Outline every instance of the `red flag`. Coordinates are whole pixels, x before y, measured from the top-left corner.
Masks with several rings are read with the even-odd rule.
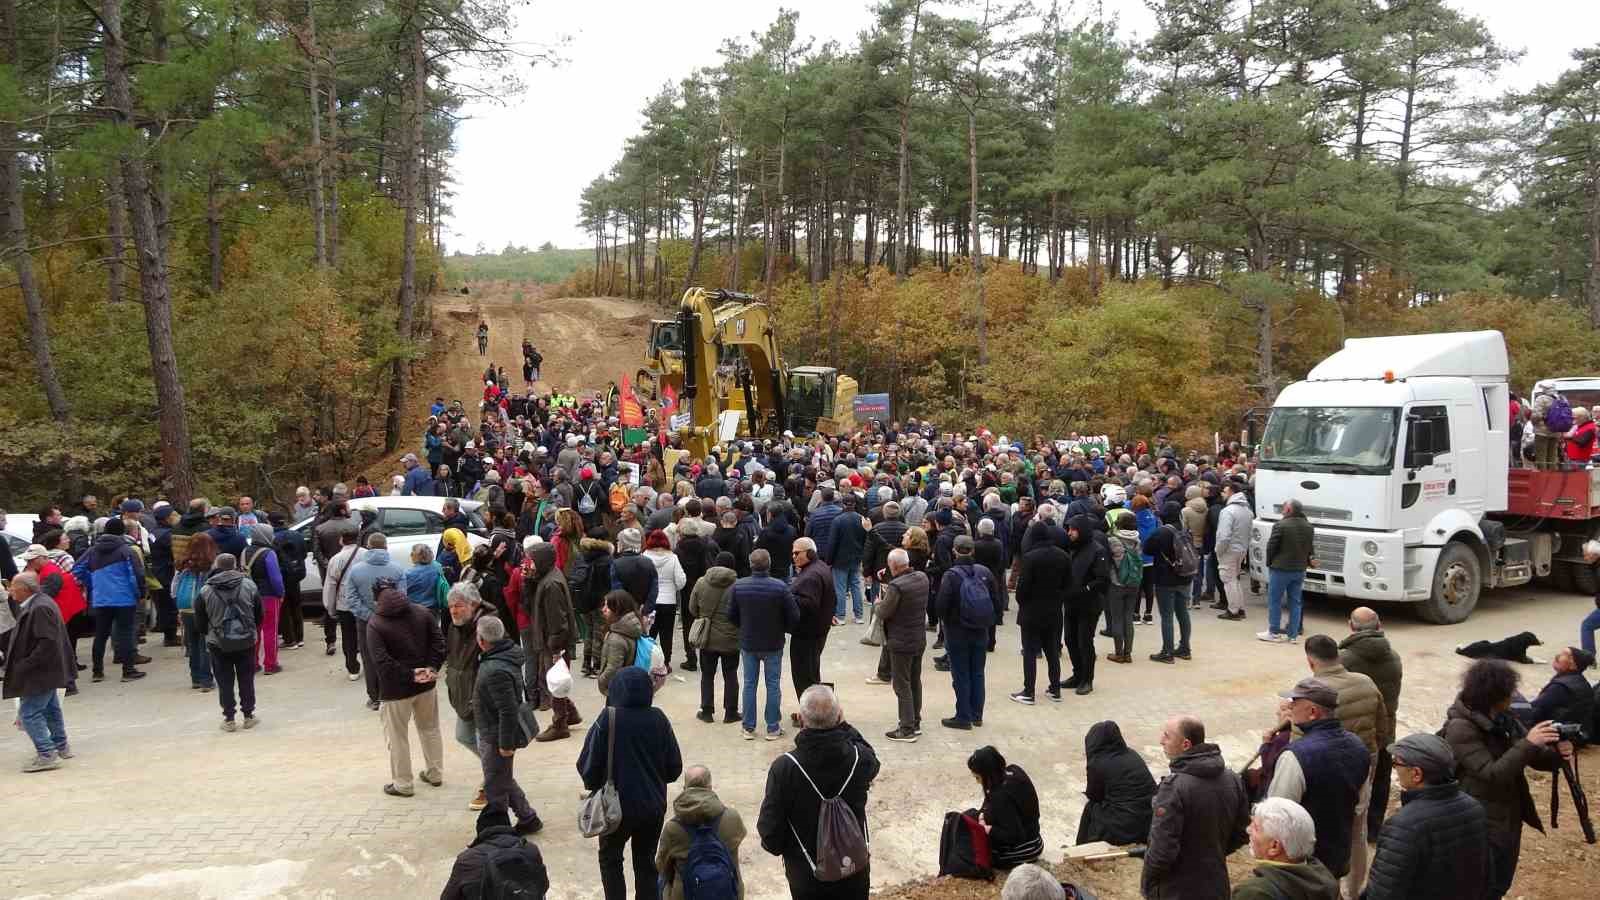
[[[661,391],[662,401],[658,410],[659,424],[659,439],[664,448],[668,444],[670,437],[670,419],[677,407],[677,397],[670,385],[664,385]]]
[[[619,409],[619,423],[625,427],[643,427],[643,410],[637,398],[634,394],[629,377],[625,374],[622,382]]]

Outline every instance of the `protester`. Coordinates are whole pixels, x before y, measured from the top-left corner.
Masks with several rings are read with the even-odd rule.
[[[369,625],[374,616],[379,592],[383,584],[394,588],[403,583],[404,573],[389,557],[386,536],[380,531],[367,536],[367,548],[353,557],[342,577],[341,604],[352,615],[357,648],[360,658],[360,670],[364,671],[369,710],[378,711],[380,707],[379,677],[370,650],[371,633]],[[347,666],[347,670],[354,674],[358,671]],[[348,662],[349,649],[345,654]]]
[[[649,672],[631,665],[617,672],[610,684],[610,704],[589,729],[576,767],[586,790],[594,791],[602,787],[611,773],[621,805],[622,820],[614,831],[599,838],[598,859],[605,900],[626,900],[626,880],[623,867],[623,848],[631,843],[632,865],[636,898],[654,897],[657,874],[655,856],[665,819],[667,784],[682,775],[682,761],[674,730],[664,712],[652,706],[653,688]],[[610,759],[613,731],[615,759]]]
[[[255,645],[259,637],[258,629],[262,614],[259,592],[254,582],[239,571],[237,557],[225,552],[217,556],[195,607],[197,630],[206,635],[207,651],[216,681],[223,716],[222,731],[237,732],[236,710],[243,713],[243,728],[250,729],[257,725],[255,685],[256,655]]]
[[[683,789],[673,801],[673,816],[664,823],[655,860],[656,868],[665,887],[664,900],[685,900],[684,868],[690,861],[692,847],[702,829],[709,829],[711,837],[726,851],[728,871],[734,881],[736,898],[744,898],[745,886],[739,865],[739,848],[748,832],[738,811],[726,806],[713,789],[711,772],[706,766],[688,766],[683,772]],[[720,871],[720,864],[714,856],[701,864],[710,866],[713,872]],[[702,892],[710,891],[712,886],[704,886]]]
[[[799,620],[799,612],[793,595],[787,586],[770,575],[770,558],[765,551],[752,551],[751,556],[751,575],[737,580],[728,592],[729,622],[739,627],[739,647],[743,672],[743,736],[745,740],[755,740],[757,677],[764,679],[766,695],[765,714],[766,740],[775,741],[785,735],[780,725],[781,683],[781,664],[786,632],[793,630]]]
[[[279,632],[278,621],[285,592],[283,578],[270,525],[260,524],[247,527],[248,546],[240,560],[241,570],[248,574],[257,587],[263,611],[258,642],[258,666],[265,675],[272,675],[282,671],[278,659]]]
[[[524,633],[524,650],[537,654],[535,665],[526,668],[525,678],[545,679],[558,661],[573,659],[577,638],[577,624],[569,585],[566,576],[556,564],[556,547],[542,543],[533,547],[531,555],[538,581],[524,596],[532,600],[528,605],[530,626]],[[549,704],[553,711],[552,723],[535,738],[542,743],[570,737],[570,729],[583,721],[575,704],[569,697],[551,697]]]
[[[1052,701],[1061,701],[1060,643],[1065,603],[1071,582],[1071,558],[1067,551],[1048,537],[1049,523],[1037,517],[1029,528],[1030,547],[1023,551],[1016,592],[1022,653],[1023,685],[1021,690],[1010,695],[1013,701],[1026,705],[1034,704],[1038,656],[1042,654],[1046,662],[1048,681],[1045,691]]]
[[[347,529],[336,536],[342,547],[326,562],[323,579],[322,594],[324,613],[324,631],[326,642],[326,655],[332,656],[336,651],[336,640],[342,645],[346,671],[350,681],[361,679],[361,667],[357,621],[343,589],[351,565],[362,551],[356,546],[357,532]]]
[[[455,733],[456,741],[481,758],[482,746],[477,737],[475,692],[478,673],[481,665],[481,650],[478,644],[477,623],[485,617],[494,617],[495,609],[484,604],[474,585],[460,584],[450,587],[447,604],[450,623],[445,629],[446,649],[446,694],[457,718]],[[468,805],[469,810],[483,810],[487,802],[482,786]]]
[[[190,536],[183,546],[187,554],[181,561],[181,568],[173,579],[172,593],[179,615],[190,675],[191,689],[207,693],[215,687],[215,681],[209,657],[206,631],[197,625],[197,617],[202,607],[201,595],[218,553],[214,541],[203,532]]]
[[[922,690],[922,659],[926,646],[926,637],[923,626],[929,599],[929,577],[924,573],[911,569],[908,555],[903,548],[897,548],[889,553],[888,581],[878,604],[878,614],[885,623],[885,644],[890,656],[892,681],[898,708],[898,726],[885,734],[889,740],[906,743],[915,742],[921,732]]]
[[[440,900],[477,900],[486,895],[484,884],[490,858],[495,858],[499,876],[511,875],[520,879],[514,886],[506,886],[529,900],[543,900],[550,886],[548,873],[538,848],[524,839],[511,825],[507,816],[501,813],[493,816],[481,815],[476,824],[476,835],[471,844],[457,855],[447,882],[440,896]]]
[[[1267,642],[1296,643],[1301,629],[1302,593],[1306,570],[1314,565],[1313,527],[1305,517],[1301,503],[1293,498],[1283,501],[1280,519],[1273,524],[1265,549],[1265,558],[1268,571],[1268,630],[1257,634],[1258,639]],[[1286,630],[1281,625],[1281,611],[1286,600],[1288,608],[1288,622]]]
[[[1246,618],[1245,603],[1246,598],[1244,576],[1253,516],[1244,482],[1229,480],[1222,488],[1223,504],[1218,514],[1214,538],[1214,557],[1226,610],[1218,615],[1219,619],[1238,621]]]
[[[992,865],[995,869],[1006,869],[1038,859],[1044,850],[1040,827],[1040,812],[1038,796],[1033,784],[1024,770],[1015,764],[1008,765],[1004,757],[993,746],[985,746],[974,752],[966,761],[969,771],[982,787],[984,798],[978,818],[987,831]]]
[[[542,829],[542,822],[514,777],[513,768],[515,754],[529,743],[518,714],[526,692],[521,675],[524,652],[509,639],[503,620],[493,616],[479,616],[474,626],[476,647],[480,655],[471,690],[475,736],[481,764],[483,784],[480,793],[484,801],[484,815],[516,815],[515,832],[533,835]],[[402,730],[398,740],[405,745],[406,738]]]
[[[377,681],[384,735],[389,748],[391,781],[382,790],[390,796],[407,797],[414,795],[408,724],[415,722],[426,766],[416,777],[437,788],[442,784],[443,753],[435,685],[446,655],[443,638],[434,615],[410,602],[394,582],[380,579],[373,617],[368,621],[366,638],[367,658]]]
[[[1526,768],[1556,771],[1562,758],[1572,756],[1572,744],[1561,740],[1552,723],[1546,721],[1527,728],[1509,712],[1520,675],[1505,662],[1497,660],[1478,660],[1468,667],[1462,677],[1460,693],[1449,708],[1441,734],[1453,753],[1462,790],[1483,805],[1487,817],[1490,860],[1487,899],[1496,900],[1506,894],[1514,878],[1520,855],[1523,824],[1544,830],[1529,790]]]
[[[1096,657],[1094,646],[1095,627],[1105,606],[1109,582],[1109,555],[1096,530],[1094,517],[1079,514],[1069,522],[1068,529],[1071,580],[1065,603],[1063,634],[1073,672],[1062,686],[1074,689],[1076,695],[1092,694]]]
[[[1118,509],[1106,513],[1112,529],[1107,537],[1108,561],[1108,580],[1105,603],[1106,630],[1113,641],[1113,652],[1105,657],[1108,661],[1121,664],[1132,664],[1132,649],[1140,586],[1143,576],[1141,545],[1135,518],[1129,511]]]
[[[1595,732],[1594,716],[1595,708],[1595,690],[1583,673],[1595,664],[1595,656],[1577,647],[1561,648],[1551,664],[1555,674],[1532,702],[1524,719],[1525,724],[1532,725],[1542,721],[1553,721],[1579,724],[1584,730],[1576,746],[1600,742],[1600,735]]]
[[[1107,720],[1096,723],[1085,734],[1085,747],[1087,762],[1085,796],[1087,800],[1076,832],[1076,843],[1082,844],[1100,841],[1121,845],[1145,842],[1150,832],[1153,799],[1157,785],[1141,755],[1127,746],[1116,722]]]
[[[138,555],[125,538],[125,527],[121,518],[112,518],[106,521],[105,530],[74,566],[71,573],[81,587],[87,601],[93,609],[95,629],[91,660],[93,682],[104,681],[104,652],[108,638],[114,639],[113,660],[122,664],[122,682],[130,682],[143,678],[147,673],[135,667],[151,661],[136,652],[135,622],[138,603],[146,596],[147,588],[144,567]]]
[[[1218,747],[1205,741],[1205,725],[1192,716],[1178,716],[1168,720],[1161,734],[1161,745],[1170,762],[1171,773],[1162,779],[1153,800],[1153,817],[1141,878],[1141,894],[1149,900],[1208,900],[1228,895],[1230,889],[1225,857],[1248,842],[1249,805],[1241,779],[1225,765]]]
[[[661,647],[669,672],[671,668],[673,640],[679,594],[687,583],[687,576],[672,549],[666,532],[658,530],[646,534],[644,557],[655,567],[657,592],[653,600],[654,621],[649,634]],[[685,657],[692,651],[685,645]]]
[[[794,576],[789,587],[797,608],[798,618],[793,627],[789,647],[792,678],[798,699],[808,687],[822,680],[821,660],[831,626],[840,619],[835,612],[836,578],[828,563],[818,559],[815,542],[810,538],[799,538],[794,541],[791,548]],[[791,717],[798,728],[798,712]],[[836,521],[836,528],[843,517]]]
[[[284,596],[279,619],[279,632],[284,649],[302,649],[304,645],[304,617],[302,585],[307,575],[306,562],[307,546],[301,530],[288,527],[288,521],[281,513],[271,512],[268,517],[273,530],[274,542],[284,586]]]
[[[1189,577],[1179,574],[1176,568],[1179,552],[1176,541],[1188,539],[1168,523],[1156,528],[1143,539],[1142,551],[1153,559],[1150,580],[1154,588],[1159,615],[1162,646],[1159,652],[1148,656],[1151,661],[1172,664],[1178,659],[1191,660],[1189,603],[1191,582]],[[1178,643],[1174,647],[1174,620],[1178,627]]]
[[[1333,687],[1320,679],[1303,679],[1282,695],[1290,701],[1290,718],[1302,736],[1291,742],[1277,760],[1267,795],[1292,801],[1305,808],[1315,823],[1315,853],[1336,879],[1354,874],[1353,845],[1364,845],[1365,811],[1359,802],[1369,788],[1371,756],[1358,737],[1335,715],[1339,697]]]
[[[1290,800],[1274,797],[1257,803],[1252,810],[1248,832],[1250,854],[1258,862],[1250,877],[1232,890],[1232,900],[1339,900],[1339,886],[1334,877],[1312,853],[1318,830],[1307,810]]]
[[[858,869],[839,881],[823,882],[816,879],[818,822],[826,799],[842,799],[863,835],[869,834],[866,815],[867,794],[879,772],[879,761],[872,747],[858,731],[846,722],[840,705],[831,687],[820,684],[809,687],[800,700],[801,730],[795,737],[795,749],[774,759],[769,768],[758,823],[761,846],[767,853],[782,857],[791,900],[866,900],[870,889],[870,859],[850,860]]]
[[[1380,691],[1370,677],[1346,670],[1341,663],[1338,645],[1327,635],[1314,635],[1305,642],[1306,660],[1316,680],[1334,690],[1338,696],[1333,715],[1340,720],[1344,728],[1359,738],[1367,754],[1367,771],[1360,785],[1354,814],[1356,818],[1351,833],[1349,865],[1343,868],[1326,857],[1319,856],[1341,879],[1341,892],[1349,898],[1357,898],[1365,880],[1368,857],[1367,842],[1362,839],[1368,826],[1368,812],[1376,771],[1374,767],[1380,749],[1393,741],[1392,722]],[[1318,824],[1319,838],[1326,829],[1317,810],[1311,810]]]
[[[869,522],[857,513],[857,496],[848,492],[844,497],[840,512],[831,522],[829,538],[826,545],[830,553],[823,558],[830,568],[833,577],[835,601],[832,625],[842,624],[847,614],[846,601],[848,596],[856,625],[863,623],[864,598],[860,568],[865,551]]]
[[[34,745],[35,757],[22,767],[24,774],[59,769],[63,760],[74,756],[68,740],[57,690],[67,687],[73,663],[65,625],[59,609],[51,598],[40,590],[37,574],[24,571],[11,578],[8,585],[11,602],[19,605],[15,625],[5,637],[5,678],[0,687],[0,698],[17,700],[17,721]]]
[[[1350,672],[1366,676],[1374,682],[1382,698],[1386,715],[1385,728],[1381,731],[1392,741],[1396,733],[1398,706],[1403,676],[1402,661],[1389,642],[1377,613],[1369,608],[1359,607],[1350,614],[1349,625],[1352,633],[1339,643],[1339,662]],[[1369,843],[1375,843],[1387,809],[1391,780],[1388,776],[1391,762],[1385,742],[1377,746],[1365,834]]]
[[[638,604],[631,593],[625,590],[611,590],[602,600],[602,613],[608,629],[602,645],[597,684],[601,695],[609,697],[610,680],[622,669],[634,665],[638,643],[643,634]]]
[[[617,552],[611,563],[611,590],[622,589],[631,594],[642,615],[647,617],[653,613],[658,593],[659,576],[657,568],[652,561],[641,554],[643,536],[636,527],[621,530],[617,538]]]
[[[1386,747],[1400,791],[1400,810],[1383,825],[1364,894],[1365,900],[1479,900],[1485,896],[1489,883],[1490,856],[1487,819],[1482,805],[1464,792],[1455,778],[1456,761],[1449,744],[1434,734],[1413,734]]]
[[[988,568],[977,564],[974,557],[975,541],[963,534],[955,539],[953,564],[942,581],[936,601],[939,619],[944,624],[946,645],[955,696],[955,715],[941,720],[941,726],[958,730],[966,730],[982,725],[985,702],[985,671],[989,630],[1000,617],[1003,598],[999,582]]]

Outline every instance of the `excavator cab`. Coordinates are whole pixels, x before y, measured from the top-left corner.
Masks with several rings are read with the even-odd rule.
[[[684,336],[681,325],[676,319],[652,320],[651,324],[647,357],[653,361],[659,361],[665,352],[671,352],[681,357],[684,346]]]
[[[819,422],[834,419],[838,371],[832,367],[802,366],[790,369],[785,404],[789,419],[788,428],[797,434],[810,434],[819,431]]]

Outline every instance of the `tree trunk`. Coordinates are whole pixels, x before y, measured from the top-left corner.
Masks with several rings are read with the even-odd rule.
[[[107,202],[109,247],[108,272],[108,302],[119,303],[123,301],[124,263],[126,248],[126,222],[127,218],[125,192],[119,162],[113,159],[108,166],[106,198]]]
[[[784,131],[780,133],[780,138],[776,187],[775,212],[771,213],[774,230],[781,231],[783,223],[784,185],[786,158],[786,131],[787,115],[786,113]],[[770,237],[763,283],[763,299],[770,302],[776,272],[777,246]]]
[[[403,345],[411,343],[416,299],[417,218],[420,199],[420,154],[425,99],[426,67],[419,10],[414,9],[410,40],[410,76],[407,97],[407,115],[403,128],[401,169],[403,203],[405,214],[403,232],[403,252],[397,336]],[[392,363],[385,431],[385,451],[392,452],[399,446],[409,371],[409,354],[401,353]]]
[[[339,106],[337,86],[337,73],[334,58],[334,49],[331,43],[325,51],[328,60],[327,99],[327,131],[326,146],[327,164],[325,168],[326,184],[326,203],[325,208],[327,264],[337,269],[340,249],[340,231],[339,178],[341,170],[338,145]]]
[[[194,495],[197,486],[192,467],[184,394],[172,340],[171,305],[165,256],[149,174],[142,155],[135,150],[125,150],[120,162],[129,206],[131,228],[138,264],[152,374],[155,383],[164,486],[170,499],[180,507]],[[133,104],[122,25],[121,0],[101,0],[106,97],[115,124],[131,129],[133,122]]]
[[[314,225],[314,253],[317,266],[324,267],[327,263],[325,207],[323,192],[323,159],[321,141],[321,112],[319,98],[319,81],[314,10],[314,0],[306,0],[307,54],[309,85],[308,94],[310,102],[310,132],[312,165],[311,192],[311,209]]]
[[[222,262],[221,209],[219,195],[219,179],[216,171],[208,172],[206,198],[206,218],[209,280],[209,292],[213,297],[221,293],[223,281]]]
[[[1588,168],[1588,254],[1589,269],[1585,287],[1586,299],[1593,327],[1600,328],[1600,152],[1591,152]]]
[[[900,249],[907,241],[907,212],[909,185],[909,155],[908,150],[910,109],[915,87],[916,42],[920,23],[920,0],[913,6],[913,22],[911,36],[907,44],[907,79],[900,106],[897,196],[895,222],[889,241],[889,250],[898,281],[904,281],[909,267],[904,250]]]
[[[3,217],[5,246],[0,256],[11,258],[28,320],[28,340],[35,372],[43,388],[52,418],[59,423],[65,423],[69,415],[69,406],[54,366],[50,343],[46,310],[33,271],[21,186],[19,142],[15,123],[0,120],[0,213]],[[4,31],[1,49],[4,64],[15,70],[20,64],[20,45],[14,0],[0,0],[0,28]]]
[[[985,305],[984,263],[979,232],[976,109],[968,108],[968,134],[970,197],[969,211],[970,217],[970,244],[975,282],[975,320],[977,363],[979,367],[985,366],[988,360]]]

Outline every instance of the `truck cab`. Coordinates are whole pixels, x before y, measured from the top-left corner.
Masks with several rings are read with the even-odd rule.
[[[1254,576],[1265,581],[1265,543],[1287,500],[1298,501],[1315,530],[1313,559],[1304,584],[1307,591],[1362,600],[1416,602],[1424,619],[1439,623],[1461,622],[1469,615],[1484,587],[1526,583],[1536,574],[1531,540],[1512,536],[1486,514],[1507,508],[1509,411],[1508,362],[1503,338],[1497,331],[1355,339],[1277,396],[1262,437],[1256,477],[1256,509],[1250,563]]]

